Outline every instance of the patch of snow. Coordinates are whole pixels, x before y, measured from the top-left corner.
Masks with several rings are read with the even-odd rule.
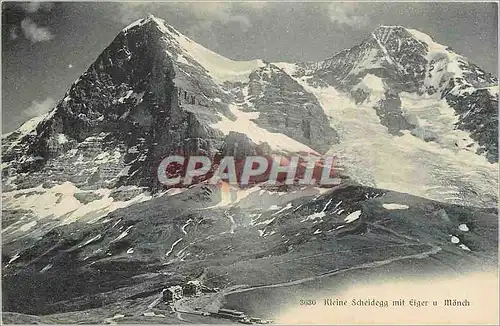
[[[68,142],[68,140],[65,134],[59,133],[57,137],[57,140],[59,144],[64,144]]]
[[[51,264],[49,264],[47,265],[40,270],[40,273],[43,273],[48,270],[52,268],[53,265]]]
[[[169,189],[165,191],[162,195],[173,196],[181,193],[185,191],[185,188],[169,188]]]
[[[389,204],[384,204],[382,205],[385,209],[390,210],[405,210],[409,208],[409,206],[402,204],[398,204],[393,203]]]
[[[230,221],[231,222],[230,233],[233,234],[236,228],[236,223],[234,219],[233,215],[227,214],[226,212],[226,215]]]
[[[322,211],[325,212],[323,211],[327,211],[326,210],[333,200],[333,198],[331,198],[325,205]]]
[[[293,207],[291,203],[287,203],[287,205],[276,212],[271,215],[273,216],[283,212],[284,211],[289,209]]]
[[[428,63],[434,62],[433,67],[431,67],[429,63],[426,68],[426,77],[424,83],[435,87],[436,90],[440,88],[439,84],[442,79],[448,79],[459,77],[463,77],[463,72],[459,62],[467,60],[463,57],[451,51],[447,50],[447,47],[436,42],[428,35],[413,29],[406,29],[414,38],[428,45],[428,52],[426,56],[426,59]],[[445,82],[441,84],[443,87],[448,83]],[[435,96],[440,96],[439,91]]]
[[[30,119],[21,125],[16,131],[22,132],[21,133],[21,134],[25,134],[30,133],[35,130],[39,123],[45,119],[49,114],[50,113],[46,113],[39,116]]]
[[[348,215],[344,220],[348,223],[350,223],[360,218],[361,214],[361,210],[358,210]]]
[[[370,94],[369,99],[369,104],[374,104],[378,101],[384,96],[385,90],[384,83],[381,78],[376,76],[372,74],[366,74],[362,80],[351,90],[355,91],[359,89],[369,94]]]
[[[114,321],[117,319],[120,319],[125,317],[125,315],[121,314],[117,314],[112,317],[104,319],[104,324],[109,324],[114,325],[118,324]]]
[[[321,219],[326,216],[325,210],[326,212],[326,210],[333,200],[332,197],[325,205],[322,210],[323,211],[312,213],[314,214],[309,215],[305,218],[300,221],[303,222],[311,220]],[[338,207],[342,202],[341,200],[335,207]]]
[[[36,221],[32,221],[30,222],[29,222],[25,224],[20,227],[19,227],[18,231],[25,232],[29,230],[34,227],[37,223]]]
[[[156,314],[156,313],[152,311],[150,312],[145,312],[144,311],[143,316],[148,317],[155,317],[153,316],[160,317],[165,317],[165,315],[163,314]]]
[[[380,48],[384,54],[387,61],[388,62],[393,65],[397,67],[398,67],[390,55],[387,49],[382,43],[376,36],[376,35],[372,33],[372,36],[376,41]]]
[[[110,154],[107,152],[101,152],[103,153],[99,153],[94,159],[94,163],[97,164],[104,164],[108,162],[109,162],[109,160]]]
[[[35,133],[36,132],[36,128],[40,122],[41,122],[46,119],[49,115],[49,113],[46,113],[39,116],[30,119],[21,125],[19,128],[12,132],[8,133],[2,135],[2,138],[6,138],[14,133],[19,133],[19,135],[16,135],[17,139],[11,143],[7,151],[11,150],[17,145],[20,143],[20,139],[29,134]]]
[[[19,258],[20,257],[19,253],[17,253],[8,261],[7,265],[11,264],[13,262]]]
[[[128,150],[127,152],[130,153],[138,153],[139,151],[137,147],[138,146],[131,146]]]
[[[125,32],[129,31],[128,30],[133,28],[134,27],[143,25],[149,21],[146,19],[140,19],[138,20],[133,22],[127,26],[121,31]]]
[[[129,172],[131,168],[131,166],[129,165],[127,166],[126,166],[118,173],[117,177],[121,177],[128,176],[130,172]]]
[[[283,70],[289,75],[291,76],[294,75],[297,70],[297,65],[292,63],[280,62],[276,62],[278,63],[272,63],[276,66]]]
[[[173,252],[174,248],[179,242],[183,240],[183,238],[179,238],[179,239],[175,241],[172,245],[170,249],[166,254],[166,256],[168,256]]]
[[[236,118],[236,120],[232,120],[219,113],[221,120],[216,123],[211,125],[211,127],[219,130],[226,135],[228,135],[230,131],[240,132],[246,134],[251,140],[257,144],[265,143],[266,142],[274,149],[279,151],[296,152],[294,153],[301,152],[310,153],[315,155],[319,155],[318,153],[309,147],[281,133],[272,133],[260,127],[251,120],[257,119],[259,115],[259,112],[245,112],[241,110],[235,105],[231,104],[229,108]]]
[[[255,187],[251,187],[244,189],[240,189],[239,187],[235,187],[236,191],[236,199],[234,203],[237,203],[241,201],[249,196],[253,193],[261,190],[262,189],[258,186],[253,186]]]
[[[84,244],[82,244],[77,247],[81,248],[101,238],[102,236],[99,234],[83,243]]]
[[[227,81],[232,82],[248,82],[251,72],[265,65],[262,60],[240,61],[233,61],[217,54],[190,40],[182,36],[177,38],[181,47],[185,51],[196,61],[202,65],[209,73],[216,83],[222,84]]]
[[[280,210],[281,207],[276,205],[272,205],[266,210]]]
[[[275,219],[276,218],[272,218],[255,224],[253,225],[267,225],[274,221]]]
[[[307,216],[307,217],[300,221],[303,222],[312,220],[321,219],[326,216],[326,213],[323,211],[319,212],[316,212]]]
[[[185,57],[181,54],[178,54],[176,59],[177,61],[178,62],[184,64],[189,65],[189,63]],[[169,52],[168,54],[171,56],[171,55]]]
[[[112,241],[110,242],[115,242],[120,240],[127,236],[128,235],[130,230],[133,226],[132,225],[130,226],[117,237]]]
[[[181,231],[186,235],[187,233],[185,229],[192,221],[192,219],[188,219],[185,224],[181,227]]]
[[[18,228],[18,231],[25,232],[29,231],[40,219],[52,217],[56,219],[60,219],[59,225],[63,225],[71,223],[82,218],[89,223],[95,222],[116,209],[125,207],[131,204],[148,200],[152,197],[144,193],[142,193],[127,201],[115,201],[113,197],[110,197],[111,189],[101,189],[93,191],[103,197],[86,204],[84,204],[77,200],[74,195],[83,192],[70,182],[65,182],[52,188],[44,189],[41,185],[37,187],[17,190],[2,193],[2,203],[6,209],[22,209],[32,212],[35,216],[35,220],[28,223],[24,226]]]
[[[81,152],[77,158],[74,163],[75,165],[79,165],[85,163],[83,154]]]
[[[465,245],[464,244],[460,244],[459,247],[464,250],[469,251],[471,251],[471,249]]]
[[[146,93],[144,91],[140,93],[135,93],[135,92],[130,95],[131,98],[135,99],[135,103],[136,105],[142,102],[144,94]]]
[[[257,215],[255,214],[252,214],[250,215],[251,219],[250,224],[252,226],[256,225],[256,222],[259,220],[262,215],[262,213],[261,213]],[[255,219],[254,217],[256,215]]]
[[[74,157],[78,151],[78,149],[76,148],[72,149],[67,152],[67,154],[69,157]]]
[[[121,219],[120,219],[114,223],[111,228],[113,228],[117,226],[121,221]]]

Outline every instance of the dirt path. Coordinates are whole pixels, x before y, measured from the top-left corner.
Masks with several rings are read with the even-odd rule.
[[[268,288],[273,288],[290,286],[304,283],[346,272],[354,270],[378,267],[395,262],[400,260],[411,259],[421,259],[426,258],[432,255],[436,254],[442,250],[440,247],[434,246],[431,250],[421,253],[404,256],[396,257],[384,260],[361,264],[361,265],[348,268],[331,270],[321,274],[313,276],[292,281],[265,285],[256,286],[244,288],[237,289],[229,292],[226,295],[251,291],[259,289]]]
[[[366,263],[360,265],[342,269],[334,269],[318,275],[286,282],[264,285],[241,288],[235,289],[227,292],[226,295],[247,292],[258,289],[283,287],[301,284],[323,278],[332,276],[337,274],[354,270],[372,268],[378,267],[402,260],[411,259],[423,259],[436,254],[442,250],[441,247],[428,243],[428,245],[432,247],[430,250],[420,253],[403,256],[395,257],[383,260]],[[401,238],[415,242],[412,244],[395,245],[398,246],[421,244],[418,239],[405,235],[386,227],[370,223],[372,227],[379,228]],[[309,256],[310,257],[324,254],[322,253]],[[300,257],[296,260],[306,258],[304,257]]]

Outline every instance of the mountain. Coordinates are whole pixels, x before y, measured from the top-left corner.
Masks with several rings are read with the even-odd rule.
[[[495,205],[497,164],[498,147],[497,124],[498,83],[496,79],[447,47],[437,44],[427,35],[401,27],[379,27],[361,44],[320,62],[296,63],[270,63],[259,60],[243,62],[229,60],[197,44],[157,18],[150,16],[125,28],[72,86],[65,96],[47,116],[37,117],[3,138],[4,174],[12,172],[16,187],[25,188],[55,180],[68,180],[80,188],[135,186],[158,190],[155,172],[161,158],[172,152],[216,154],[230,131],[245,133],[256,143],[266,142],[277,152],[327,152],[337,156],[351,178],[363,184],[405,192],[436,200],[482,206]],[[454,191],[454,196],[441,196],[446,191]],[[398,166],[385,167],[388,160]],[[415,181],[414,170],[421,176]],[[9,177],[3,185],[11,186]]]
[[[418,31],[396,26],[382,26],[373,32],[371,37],[358,46],[342,52],[331,58],[320,62],[299,64],[295,76],[308,76],[313,78],[313,82],[319,83],[323,82],[351,94],[356,103],[363,103],[376,91],[383,92],[386,99],[377,105],[376,110],[382,124],[386,126],[391,134],[404,129],[411,130],[413,123],[405,120],[401,113],[401,106],[410,106],[401,103],[402,93],[412,93],[426,98],[445,99],[447,104],[453,108],[458,116],[458,120],[455,124],[458,129],[467,131],[480,148],[475,151],[480,154],[486,152],[490,162],[498,162],[498,153],[497,130],[494,122],[497,118],[498,88],[498,80],[489,73],[485,72],[462,56],[455,53],[450,48],[434,42],[431,37]],[[486,121],[485,117],[493,118]]]
[[[46,316],[50,322],[102,322],[106,321],[151,322],[155,317],[143,315],[164,287],[198,279],[211,288],[220,288],[225,298],[265,287],[286,287],[353,270],[387,267],[393,273],[401,272],[400,262],[406,262],[421,273],[433,268],[463,272],[496,262],[498,183],[498,81],[493,76],[421,32],[397,26],[380,26],[359,45],[319,62],[273,63],[260,60],[234,61],[214,53],[185,36],[159,18],[149,16],[125,27],[49,113],[32,119],[2,138],[2,223],[3,311]],[[156,169],[163,157],[172,154],[243,157],[261,152],[287,155],[308,153],[336,156],[343,183],[335,188],[257,185],[243,189],[200,184],[189,187],[167,189],[158,181]],[[203,323],[221,321],[214,317],[191,316],[188,321]],[[209,295],[204,309],[219,302],[220,292]],[[183,320],[180,314],[160,321],[175,322]],[[193,309],[193,301],[177,310]],[[252,314],[265,314],[257,308]]]

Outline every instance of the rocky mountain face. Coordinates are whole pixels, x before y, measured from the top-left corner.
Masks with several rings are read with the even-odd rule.
[[[359,45],[319,62],[273,63],[260,60],[233,61],[204,48],[159,19],[151,15],[126,27],[72,86],[51,112],[29,121],[2,139],[2,213],[3,310],[47,316],[51,322],[102,322],[127,310],[126,322],[153,322],[143,316],[164,287],[196,279],[211,287],[226,289],[226,296],[268,287],[285,287],[335,275],[340,272],[384,266],[396,274],[401,261],[422,273],[430,265],[454,271],[496,262],[497,238],[498,140],[498,79],[423,33],[401,27],[379,27]],[[188,187],[167,189],[158,182],[156,168],[167,154],[206,155],[213,159],[231,155],[239,160],[251,155],[308,155],[336,155],[343,184],[333,188],[257,185],[243,189],[203,183]],[[190,322],[207,323],[219,320],[192,316]],[[220,293],[208,301],[221,306]],[[166,318],[168,322],[184,321],[180,315]]]
[[[159,158],[181,148],[187,153],[210,152],[215,147],[213,143],[216,138],[222,138],[221,134],[206,128],[191,110],[186,110],[182,106],[206,107],[210,101],[199,89],[204,80],[202,72],[195,83],[190,83],[189,78],[175,67],[172,58],[166,54],[169,42],[166,34],[159,30],[155,20],[150,19],[140,26],[121,32],[81,77],[71,87],[64,98],[49,115],[28,134],[18,138],[16,132],[7,137],[5,146],[10,146],[4,154],[4,161],[13,163],[15,170],[22,172],[33,172],[42,179],[48,171],[61,170],[55,173],[71,177],[77,175],[75,165],[79,165],[79,169],[86,177],[71,181],[78,185],[105,187],[132,183],[148,187],[154,184],[154,165],[159,163]],[[204,90],[212,97],[218,95],[216,86],[207,81]],[[216,119],[215,108],[212,113],[206,112],[206,119]],[[184,81],[181,88],[175,86],[174,77]],[[89,146],[82,145],[90,142]]]
[[[329,59],[319,62],[298,64],[294,76],[309,76],[311,84],[322,85],[327,84],[349,93],[358,104],[367,100],[373,91],[366,89],[367,76],[376,76],[375,80],[384,84],[385,92],[377,106],[386,108],[394,116],[402,117],[401,104],[396,101],[400,92],[415,93],[420,96],[445,99],[460,117],[455,125],[459,129],[469,131],[471,136],[480,146],[476,153],[487,153],[488,160],[493,163],[498,161],[498,127],[492,126],[498,119],[498,80],[449,48],[436,43],[427,34],[397,26],[382,26],[373,32],[362,44],[341,52]],[[390,129],[412,129],[411,123],[401,123],[396,120],[388,120],[381,116],[381,123]],[[488,126],[479,116],[493,122]]]
[[[243,63],[228,60],[196,44],[159,19],[149,17],[123,30],[89,68],[71,87],[65,96],[50,113],[31,122],[3,138],[4,175],[15,171],[17,188],[66,178],[80,186],[93,188],[133,184],[158,189],[153,173],[162,157],[174,152],[213,155],[220,150],[228,131],[240,131],[237,126],[241,121],[234,116],[240,113],[252,113],[244,121],[273,134],[281,134],[310,151],[327,152],[333,144],[339,143],[338,133],[327,120],[336,118],[327,115],[314,93],[304,86],[324,87],[331,86],[349,96],[355,104],[369,103],[390,134],[401,135],[401,130],[409,130],[416,134],[419,126],[407,113],[401,100],[401,93],[446,100],[458,117],[452,128],[467,131],[472,141],[466,145],[467,149],[486,156],[491,163],[497,161],[497,105],[498,101],[497,80],[447,47],[437,44],[427,35],[400,27],[380,27],[361,44],[320,62],[289,64],[273,64],[257,60]],[[278,146],[273,149],[279,152],[297,152],[297,146]],[[222,128],[221,116],[234,122],[233,126]],[[438,140],[431,130],[423,138],[427,141]],[[215,75],[206,69],[221,71]],[[23,178],[21,174],[27,172],[30,178]],[[258,144],[267,139],[255,139]],[[306,80],[306,85],[301,85],[300,80]]]
[[[127,184],[156,188],[155,170],[162,158],[174,152],[213,156],[220,148],[226,135],[211,125],[220,120],[218,114],[235,119],[228,106],[239,100],[252,102],[252,111],[258,110],[261,115],[254,121],[259,127],[274,133],[279,132],[319,151],[326,151],[336,135],[326,121],[326,116],[314,96],[301,91],[301,86],[278,68],[269,64],[256,63],[263,67],[251,73],[249,83],[218,85],[205,69],[189,52],[189,46],[200,47],[158,19],[150,17],[121,32],[89,68],[73,85],[53,111],[27,133],[17,131],[4,138],[4,162],[15,172],[30,172],[29,181],[19,176],[18,183],[39,184],[50,173],[50,180],[60,175],[72,177],[76,174],[75,162],[86,176],[70,180],[86,187],[112,187]],[[90,152],[81,144],[90,142]],[[244,99],[241,93],[242,89],[249,94]],[[250,105],[243,103],[243,110],[248,110]],[[110,156],[115,159],[107,165]]]

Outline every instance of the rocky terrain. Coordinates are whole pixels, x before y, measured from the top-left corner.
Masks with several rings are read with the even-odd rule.
[[[399,274],[399,263],[422,273],[432,270],[457,273],[497,266],[498,142],[498,79],[423,33],[397,26],[380,26],[359,45],[319,62],[273,63],[260,60],[232,61],[205,48],[152,15],[127,26],[81,76],[49,113],[32,119],[2,138],[2,264],[4,321],[20,323],[224,323],[224,319],[178,312],[190,307],[179,307],[176,314],[164,305],[153,305],[162,289],[196,279],[219,292],[208,295],[203,310],[214,312],[223,305],[232,306],[231,297],[258,290],[308,284],[346,272],[387,267],[387,273]],[[269,185],[264,183],[242,188],[201,183],[188,187],[166,189],[156,178],[159,161],[171,154],[245,157],[251,155],[334,155],[342,184],[332,188]],[[259,308],[248,308],[258,317]]]

